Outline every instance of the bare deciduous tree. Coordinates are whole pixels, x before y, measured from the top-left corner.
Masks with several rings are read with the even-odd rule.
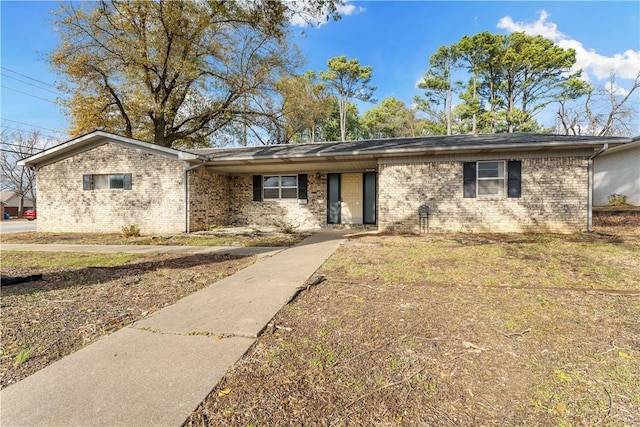
[[[640,87],[640,71],[636,77],[631,87],[627,90],[620,88],[616,81],[616,73],[612,72],[607,85],[589,90],[585,95],[584,103],[577,107],[571,108],[561,102],[557,114],[557,130],[568,135],[617,136],[629,136],[638,130],[632,124],[637,124],[638,112],[632,102],[633,95]]]
[[[19,194],[18,216],[22,217],[25,196],[31,198],[35,207],[36,199],[36,174],[34,169],[18,166],[17,162],[22,159],[38,153],[47,145],[47,141],[42,138],[39,131],[35,130],[28,132],[18,131],[10,132],[5,128],[0,129],[0,139],[1,143],[0,154],[0,186],[3,191],[11,191]]]

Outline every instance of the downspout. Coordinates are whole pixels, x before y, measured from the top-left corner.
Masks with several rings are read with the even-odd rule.
[[[185,167],[184,176],[184,189],[185,211],[185,233],[189,233],[189,203],[188,180],[188,173],[191,171],[201,167],[205,165],[206,160],[201,160],[201,163],[190,167]]]
[[[593,159],[594,159],[608,149],[608,143],[604,143],[603,147],[594,154],[588,159],[588,211],[587,232],[593,232],[593,224],[592,226],[593,218],[593,201],[594,179],[594,172]]]

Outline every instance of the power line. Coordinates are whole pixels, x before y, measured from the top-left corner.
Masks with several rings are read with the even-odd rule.
[[[24,129],[17,128],[9,126],[3,125],[1,126],[4,128],[9,129],[21,132],[24,132]],[[53,136],[49,134],[42,133],[40,135],[54,140],[58,140],[61,138],[59,137]]]
[[[0,68],[7,71],[21,76],[26,78],[48,86],[56,88],[55,87],[55,85],[34,78],[27,75],[10,69],[3,66],[0,66]]]
[[[31,150],[24,150],[25,152],[14,151],[9,149],[4,148],[0,148],[3,152],[5,152],[23,156],[29,156],[37,154],[43,151],[46,149],[34,148]],[[25,148],[14,144],[10,144],[4,143],[1,145],[6,146],[10,146],[18,148]]]
[[[57,130],[40,126],[17,121],[15,120],[8,119],[3,117],[2,120],[14,123],[37,128],[45,130],[50,131],[64,135],[66,135],[66,132],[64,132]]]
[[[43,90],[54,94],[59,96],[63,96],[60,92],[54,91],[50,89],[44,88],[32,83],[17,78],[12,76],[5,75],[4,78],[9,78],[17,81],[34,87],[40,90]]]
[[[29,96],[49,102],[55,105],[57,103],[49,99],[44,98],[34,95],[15,89],[2,85],[0,85],[2,88],[10,90]]]

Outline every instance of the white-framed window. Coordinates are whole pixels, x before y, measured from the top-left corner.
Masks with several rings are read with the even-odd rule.
[[[83,176],[83,190],[97,190],[118,189],[131,190],[131,174],[87,174]]]
[[[263,176],[263,196],[264,200],[293,199],[297,199],[298,195],[298,175],[283,175],[281,176]]]
[[[505,192],[505,161],[477,161],[477,196],[504,196]]]

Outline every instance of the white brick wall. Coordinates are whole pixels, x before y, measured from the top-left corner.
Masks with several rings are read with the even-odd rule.
[[[430,207],[429,229],[433,232],[572,232],[585,230],[587,223],[587,157],[566,157],[562,158],[537,158],[513,159],[522,160],[522,198],[491,197],[463,198],[463,161],[441,161],[406,163],[379,163],[379,230],[421,233],[418,210],[424,204]],[[495,160],[510,159],[497,156]]]
[[[130,148],[125,148],[115,144],[108,143],[40,168],[37,174],[38,182],[44,183],[38,187],[38,230],[48,232],[121,232],[123,226],[137,225],[143,233],[175,233],[185,231],[184,194],[184,163]],[[83,190],[83,174],[115,174],[132,173],[132,190]]]

